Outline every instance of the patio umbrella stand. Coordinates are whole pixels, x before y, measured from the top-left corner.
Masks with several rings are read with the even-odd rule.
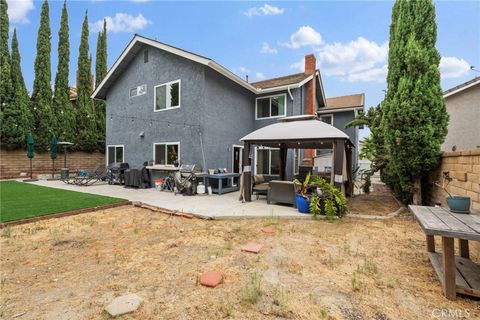
[[[55,178],[55,161],[57,157],[57,148],[58,144],[57,139],[55,136],[53,136],[50,142],[50,147],[52,163],[52,177],[47,179],[49,181],[55,180],[59,180],[59,178]]]
[[[23,182],[29,182],[38,181],[38,179],[33,179],[33,168],[34,148],[34,140],[31,134],[30,134],[27,139],[27,157],[29,158],[30,162],[30,178],[28,179],[24,179]]]

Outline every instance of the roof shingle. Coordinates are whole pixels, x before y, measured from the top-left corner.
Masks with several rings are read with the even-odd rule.
[[[257,88],[262,89],[272,88],[282,86],[299,83],[309,77],[309,75],[302,72],[303,73],[299,73],[280,77],[269,79],[251,83],[251,85]]]
[[[363,107],[364,105],[364,95],[362,92],[361,94],[357,94],[327,98],[326,101],[326,107],[320,109],[324,110],[341,109],[346,108]]]

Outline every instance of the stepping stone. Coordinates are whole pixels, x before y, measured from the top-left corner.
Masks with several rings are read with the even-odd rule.
[[[135,294],[128,294],[115,298],[104,310],[113,317],[119,316],[137,310],[143,301],[144,300]]]
[[[213,287],[212,288],[217,286],[223,282],[223,276],[221,272],[219,271],[209,271],[204,273],[203,273],[200,278],[200,284],[204,286],[211,287]]]
[[[273,227],[269,226],[265,227],[260,230],[263,231],[265,233],[271,234],[275,233],[275,229]]]
[[[262,248],[264,246],[260,244],[251,243],[248,243],[240,250],[247,252],[256,253],[257,255]]]

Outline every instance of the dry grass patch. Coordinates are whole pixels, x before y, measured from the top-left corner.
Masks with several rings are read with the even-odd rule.
[[[244,319],[275,318],[304,319],[429,319],[434,308],[469,309],[472,318],[480,317],[479,302],[463,298],[454,302],[444,299],[434,271],[425,254],[425,238],[417,224],[408,216],[386,221],[366,221],[346,218],[340,221],[288,220],[275,218],[217,221],[191,220],[169,216],[134,207],[122,207],[104,211],[11,227],[1,238],[1,302],[0,317],[7,319],[16,314],[26,312],[20,319],[100,319],[105,316],[103,309],[114,297],[128,292],[135,293],[144,298],[144,303],[138,311],[122,319],[208,319],[231,318]],[[222,270],[225,283],[213,289],[198,285],[199,274],[209,270]],[[241,248],[248,240],[264,245],[259,255],[241,252]],[[261,232],[262,226],[274,224],[278,232],[273,235]],[[473,255],[477,262],[480,254],[475,248]]]

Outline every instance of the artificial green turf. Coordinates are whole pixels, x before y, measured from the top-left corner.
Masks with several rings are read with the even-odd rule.
[[[101,196],[97,195],[39,186],[27,183],[14,181],[0,181],[0,222],[4,222],[68,211],[127,201],[124,199]]]

